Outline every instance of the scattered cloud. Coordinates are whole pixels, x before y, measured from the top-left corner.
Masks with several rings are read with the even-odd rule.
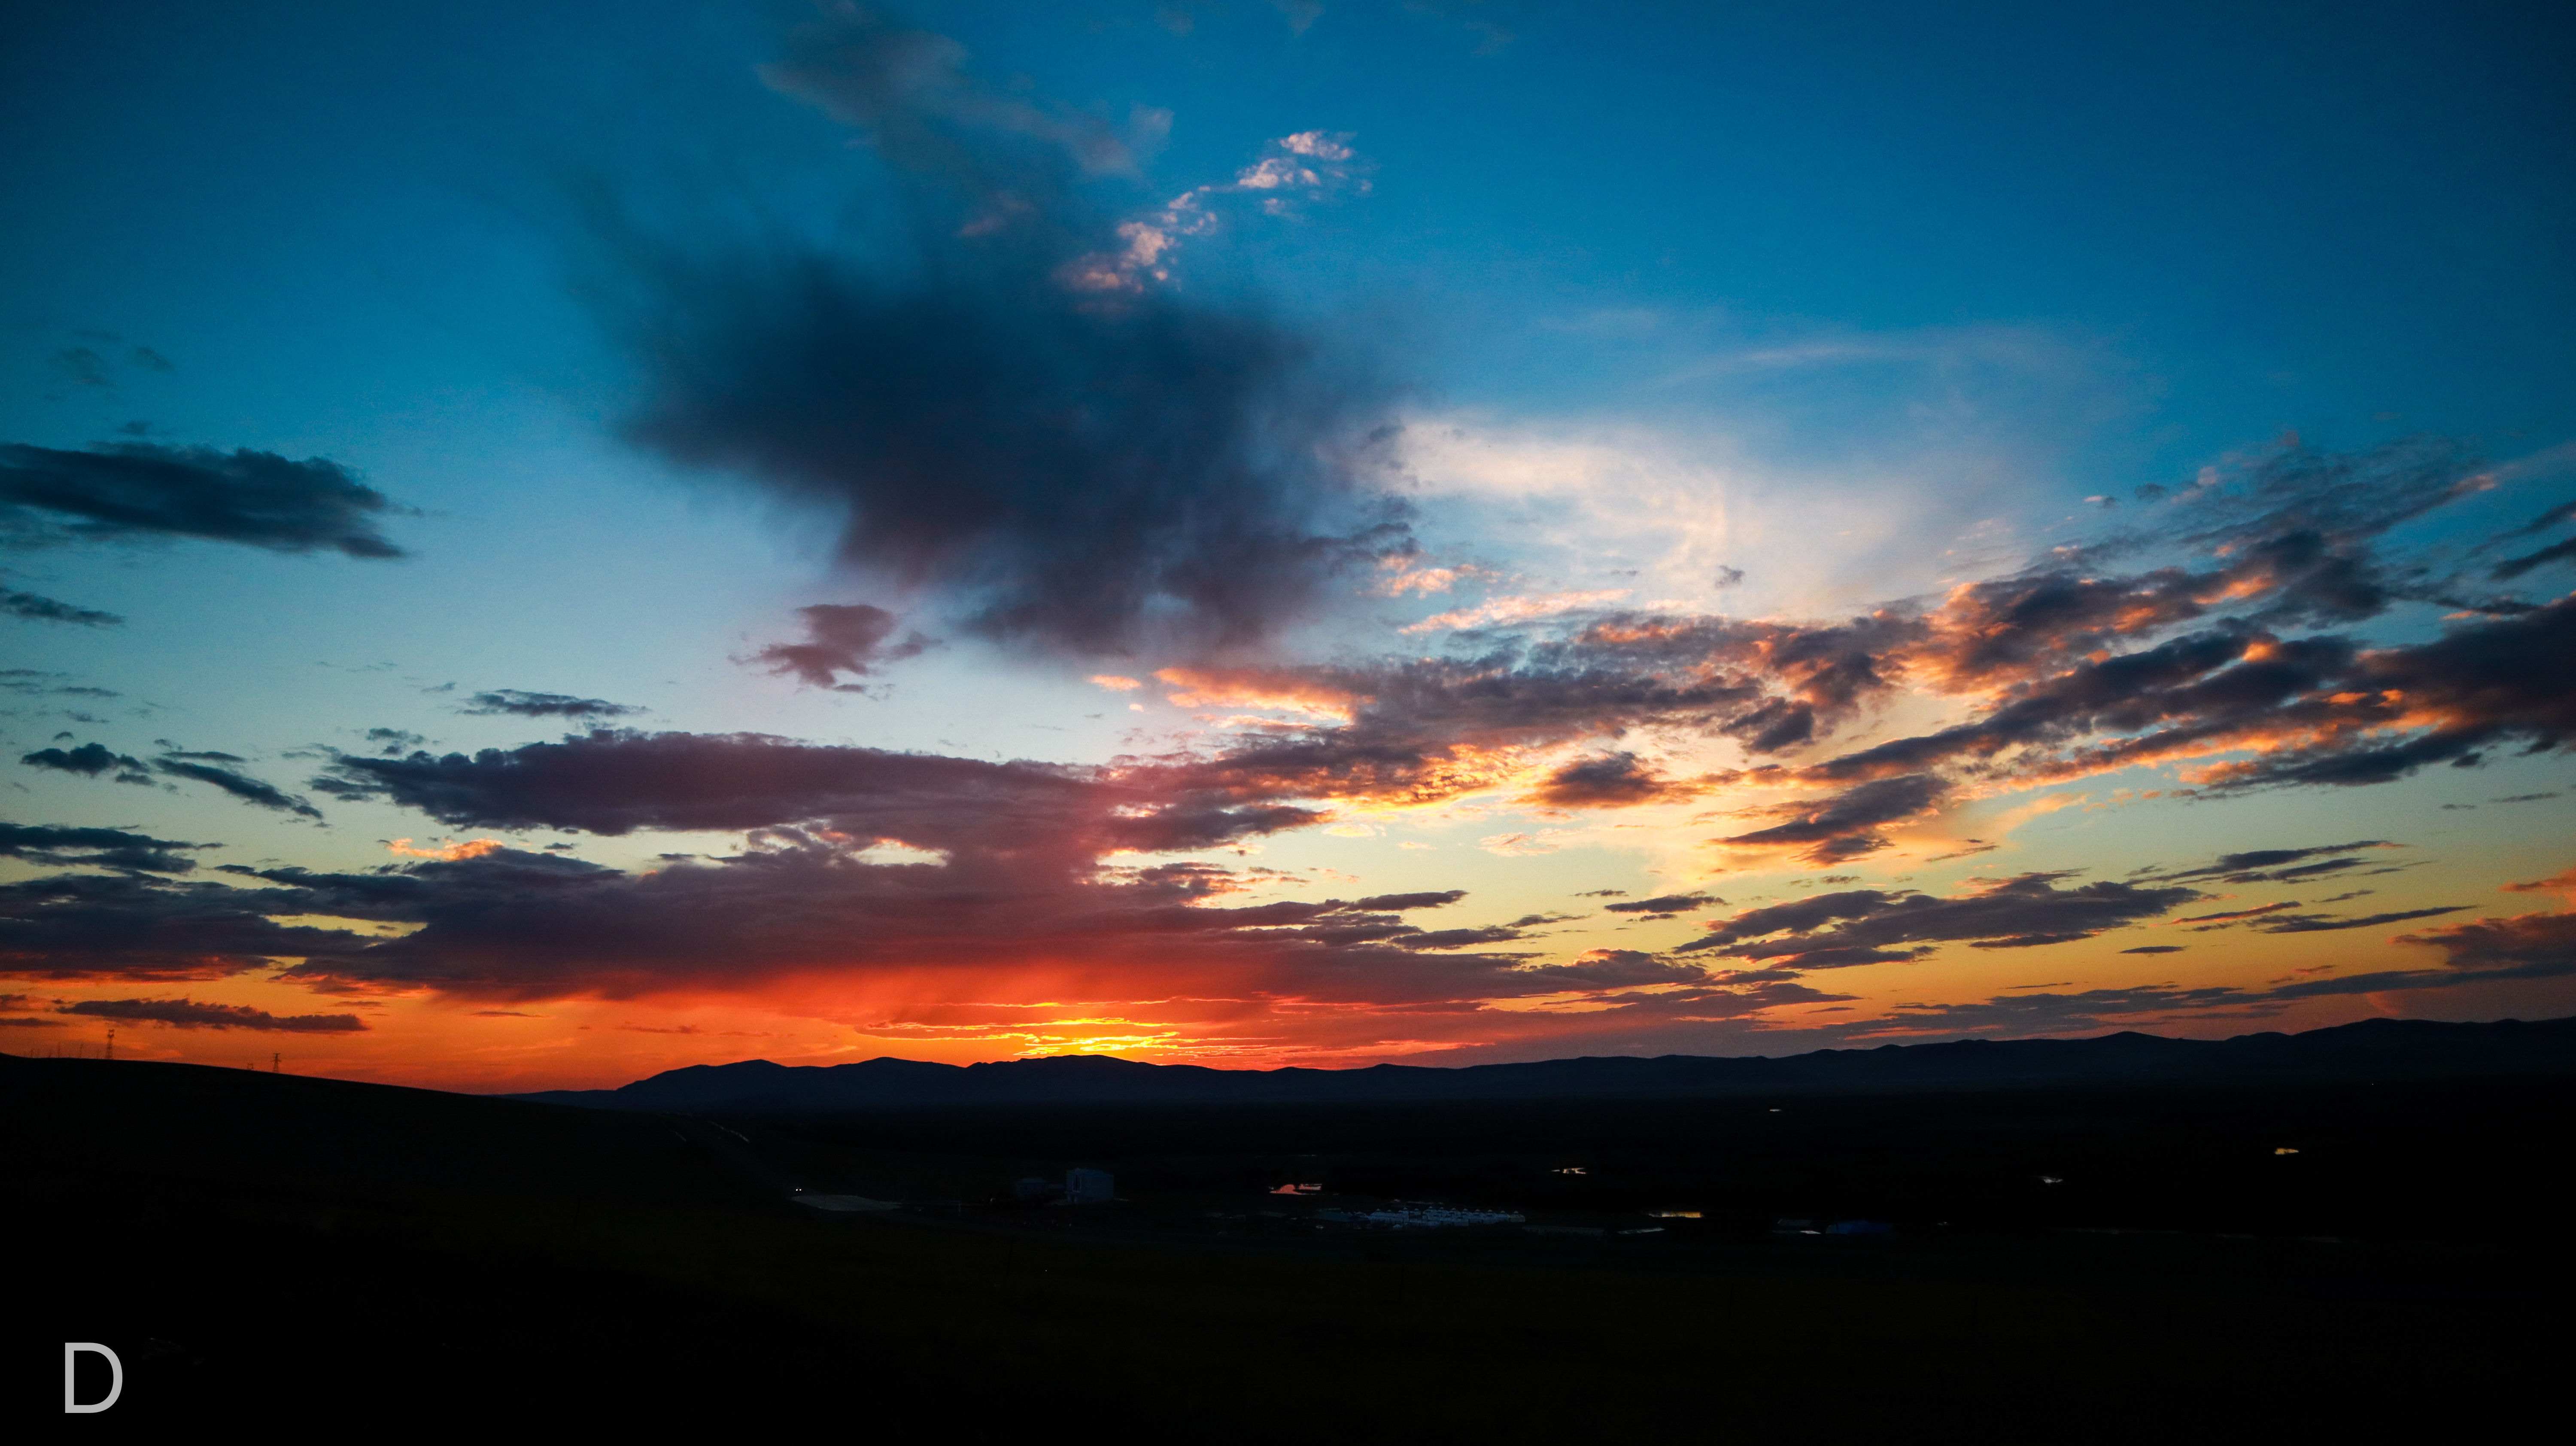
[[[646,711],[638,706],[561,694],[502,689],[475,693],[460,711],[472,715],[506,715],[536,718],[557,717],[576,719],[599,719],[626,716]]]
[[[1708,894],[1694,892],[1666,895],[1608,904],[1604,911],[1611,913],[1640,914],[1652,917],[1668,917],[1687,910],[1724,904],[1724,900]]]
[[[296,463],[274,453],[125,442],[69,451],[19,444],[0,444],[0,534],[24,545],[86,540],[124,541],[161,537],[190,537],[290,552],[329,550],[364,559],[398,558],[404,553],[378,531],[378,519],[403,511],[339,464],[319,457]]]
[[[1620,751],[1573,760],[1552,772],[1525,800],[1543,807],[1561,809],[1620,807],[1684,800],[1706,790],[1704,784],[1666,778],[1631,752]]]
[[[119,754],[95,741],[68,749],[53,747],[33,751],[20,757],[23,765],[94,778],[112,772],[117,783],[148,784],[150,780],[143,763],[130,755]]]
[[[1574,611],[1602,607],[1630,596],[1630,589],[1613,589],[1498,598],[1468,607],[1434,615],[1400,629],[1405,635],[1445,630],[1461,630],[1503,624],[1512,624]]]
[[[1801,969],[1912,959],[1930,945],[1961,941],[1982,948],[2018,948],[2073,941],[2158,915],[2204,896],[2186,886],[2148,887],[2105,881],[2060,888],[2064,873],[2031,873],[2004,879],[1972,882],[1964,893],[1941,898],[1909,890],[1843,890],[1749,910],[1707,926],[1708,932],[1676,952],[1707,950],[1763,961],[1772,968]]]
[[[254,806],[320,821],[324,815],[307,800],[287,793],[270,784],[228,765],[244,762],[235,755],[219,752],[170,751],[153,758],[152,767],[161,774],[207,784]]]
[[[157,839],[122,828],[44,826],[0,822],[0,856],[48,866],[88,866],[126,871],[167,874],[187,873],[197,865],[184,854],[221,846]],[[0,950],[8,947],[6,938],[0,938]]]
[[[774,675],[791,675],[810,686],[848,692],[865,692],[864,684],[837,682],[842,673],[854,679],[867,677],[889,663],[913,657],[935,644],[917,631],[899,642],[888,642],[901,621],[896,615],[869,604],[816,604],[797,609],[807,633],[802,642],[770,644],[746,660],[763,666]]]
[[[126,621],[121,615],[85,608],[29,592],[0,588],[0,613],[28,621],[54,622],[91,627],[121,626]]]
[[[0,927],[5,927],[5,952],[0,952],[0,977],[58,980],[111,979],[166,981],[221,979],[289,959],[310,960],[362,949],[371,941],[351,931],[276,923],[270,916],[311,912],[272,891],[243,889],[212,883],[162,881],[130,873],[115,876],[55,875],[0,885]]]

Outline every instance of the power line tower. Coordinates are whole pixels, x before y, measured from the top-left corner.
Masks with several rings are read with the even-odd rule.
[[[112,1061],[116,1030],[111,1026],[107,1032],[107,1042],[104,1056],[106,1060]]]
[[[274,1051],[272,1054],[272,1074],[279,1073],[280,1055]]]

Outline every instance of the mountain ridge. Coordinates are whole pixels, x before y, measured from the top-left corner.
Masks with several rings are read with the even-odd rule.
[[[886,1056],[840,1065],[794,1066],[758,1059],[664,1071],[613,1089],[528,1092],[509,1098],[596,1108],[687,1113],[709,1109],[811,1112],[941,1104],[1280,1103],[1722,1096],[1956,1089],[2312,1081],[2576,1072],[2576,1017],[2555,1020],[2464,1023],[2379,1018],[2298,1033],[2260,1032],[2218,1040],[2179,1039],[2132,1031],[2073,1039],[1968,1040],[1813,1051],[1792,1056],[1589,1056],[1545,1061],[1457,1066],[1383,1064],[1347,1069],[1226,1070],[1189,1064],[1156,1065],[1101,1053],[951,1065]]]

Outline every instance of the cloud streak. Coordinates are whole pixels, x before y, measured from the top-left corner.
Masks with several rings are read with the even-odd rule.
[[[58,1014],[132,1022],[146,1022],[184,1030],[210,1029],[221,1031],[237,1029],[259,1032],[310,1033],[353,1033],[366,1031],[366,1024],[354,1014],[317,1014],[282,1016],[251,1007],[177,999],[86,1000],[59,1006]]]
[[[119,828],[44,826],[0,822],[0,856],[52,867],[80,865],[134,872],[173,874],[191,872],[197,864],[185,854],[219,846],[161,839]]]
[[[30,592],[0,588],[0,613],[26,621],[50,622],[89,627],[110,627],[124,625],[123,616],[99,610],[84,608]]]
[[[642,707],[570,695],[509,689],[473,693],[463,712],[471,715],[490,716],[505,715],[531,718],[604,719],[626,716],[646,711]]]
[[[0,443],[0,534],[21,545],[82,541],[129,541],[160,537],[188,537],[287,552],[335,551],[363,560],[401,557],[404,553],[378,530],[379,520],[402,510],[337,463],[319,457],[297,462],[270,452],[128,442],[75,451]]]
[[[307,800],[290,794],[262,780],[229,766],[245,761],[235,755],[219,752],[192,752],[176,751],[157,756],[151,766],[161,774],[206,784],[255,807],[320,821],[324,815]]]

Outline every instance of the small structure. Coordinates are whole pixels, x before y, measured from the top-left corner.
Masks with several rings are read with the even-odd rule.
[[[840,1194],[817,1194],[798,1191],[788,1197],[796,1203],[827,1214],[836,1215],[870,1213],[896,1210],[900,1208],[898,1202],[882,1201],[860,1196]]]
[[[1073,1205],[1104,1204],[1114,1201],[1114,1176],[1108,1171],[1072,1167],[1066,1173],[1062,1197],[1065,1203]]]
[[[1492,1226],[1525,1223],[1525,1216],[1515,1212],[1450,1208],[1442,1206],[1397,1202],[1393,1208],[1369,1212],[1356,1218],[1364,1223],[1389,1229],[1432,1229]]]

